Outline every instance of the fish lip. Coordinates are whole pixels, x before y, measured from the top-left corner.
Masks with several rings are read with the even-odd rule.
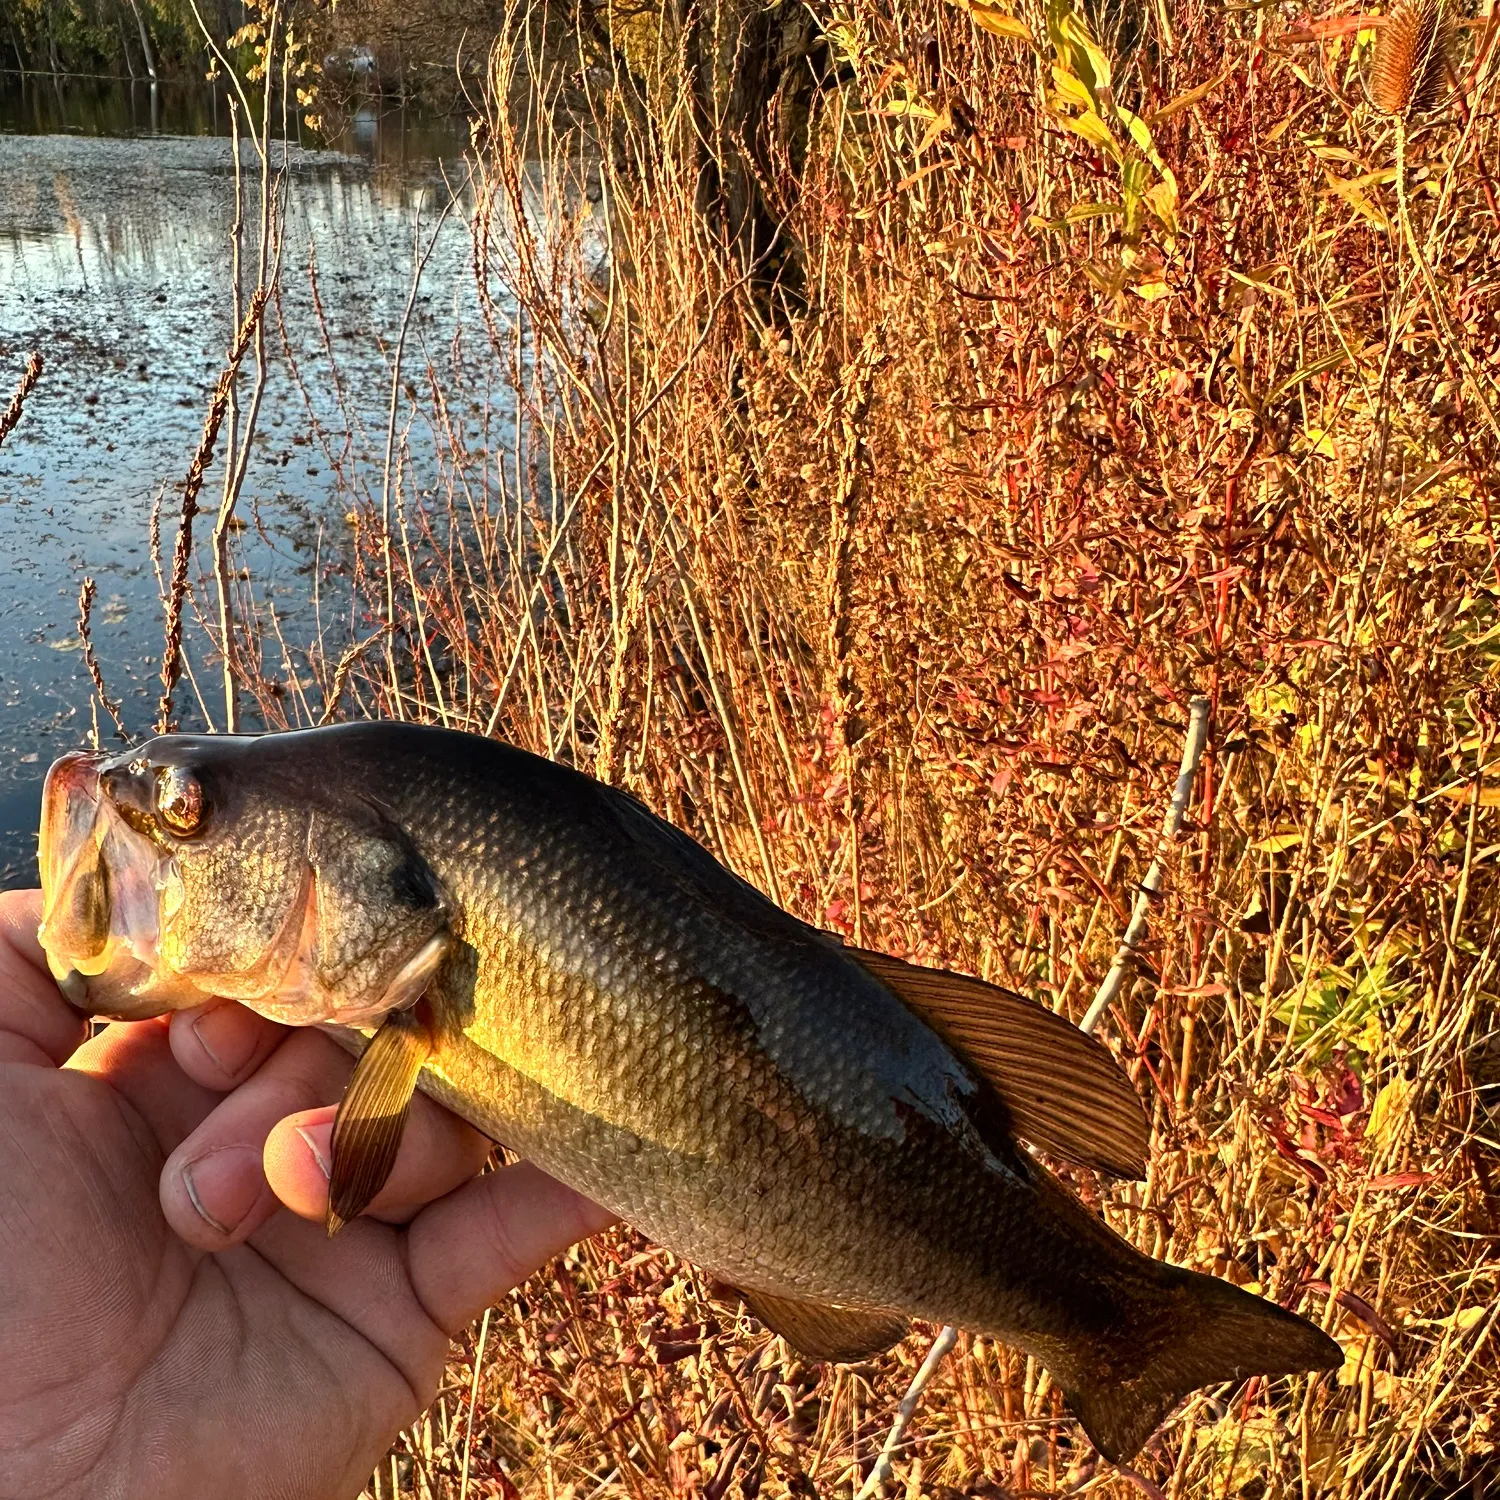
[[[111,759],[105,751],[75,751],[66,753],[54,761],[47,774],[44,789],[44,806],[50,804],[54,798],[66,799],[76,794],[96,803],[100,794],[100,770]]]
[[[113,755],[103,752],[81,751],[64,754],[51,765],[44,785],[39,854],[43,891],[43,914],[38,935],[62,997],[75,1012],[90,1018],[106,1015],[119,1019],[147,1019],[173,1007],[153,994],[137,992],[139,982],[153,976],[139,945],[141,896],[155,907],[148,890],[156,877],[133,870],[124,889],[113,883],[132,863],[119,864],[120,839],[139,839],[141,834],[111,788],[110,781],[140,782],[136,751]],[[80,861],[97,861],[110,878],[108,932],[101,947],[80,943],[64,905]],[[155,909],[145,911],[151,945],[155,943]],[[159,845],[152,854],[161,859]]]
[[[108,757],[101,752],[70,752],[58,758],[50,767],[44,782],[39,849],[45,911],[58,884],[84,844],[93,834],[99,810],[100,792],[99,772]]]

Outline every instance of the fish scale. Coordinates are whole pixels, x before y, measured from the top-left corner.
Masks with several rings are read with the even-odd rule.
[[[1339,1347],[1301,1318],[1224,1283],[1146,1258],[1075,1201],[1019,1140],[1091,1165],[1139,1171],[1148,1139],[1141,1107],[1105,1051],[1041,1007],[993,986],[848,948],[787,914],[638,802],[577,772],[483,738],[406,725],[367,723],[260,737],[166,736],[125,757],[64,757],[49,777],[43,828],[44,946],[69,993],[115,1015],[150,1014],[203,997],[210,979],[281,1020],[375,1026],[335,1122],[331,1226],[370,1201],[390,1167],[413,1086],[742,1293],[752,1310],[810,1356],[849,1358],[889,1345],[915,1316],[999,1337],[1043,1361],[1106,1456],[1129,1457],[1180,1395],[1205,1382],[1337,1365]],[[101,911],[91,871],[104,850],[125,890],[170,885],[183,899],[171,912]],[[165,826],[153,799],[166,776],[206,810],[201,823],[180,834]]]

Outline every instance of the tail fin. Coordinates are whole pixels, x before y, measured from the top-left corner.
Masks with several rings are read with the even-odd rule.
[[[1136,1352],[1136,1369],[1123,1377],[1075,1367],[1057,1372],[1069,1403],[1099,1451],[1111,1461],[1122,1462],[1134,1456],[1173,1406],[1197,1387],[1249,1377],[1338,1368],[1344,1356],[1338,1344],[1314,1324],[1276,1305],[1206,1275],[1162,1265],[1165,1284],[1139,1327],[1122,1330]]]

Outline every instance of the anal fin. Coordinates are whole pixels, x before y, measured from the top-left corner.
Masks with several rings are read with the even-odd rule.
[[[736,1289],[749,1311],[773,1332],[784,1338],[800,1354],[812,1360],[847,1363],[873,1356],[900,1341],[908,1333],[908,1320],[900,1313],[849,1310],[802,1299]]]
[[[330,1193],[327,1226],[330,1237],[367,1207],[383,1187],[394,1165],[417,1079],[433,1048],[432,1034],[420,1008],[395,1011],[384,1021],[360,1057],[335,1116],[331,1154]]]

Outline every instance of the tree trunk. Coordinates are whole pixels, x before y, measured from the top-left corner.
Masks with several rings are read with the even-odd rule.
[[[133,83],[136,79],[136,75],[131,54],[129,50],[128,38],[124,22],[124,13],[123,8],[118,6],[116,11],[119,36],[120,53],[127,73]]]
[[[157,77],[156,65],[147,27],[139,5],[138,0],[128,0],[136,21],[145,67],[150,80],[154,83]]]
[[[778,144],[799,164],[802,142],[788,138],[803,129],[815,84],[807,61],[816,30],[802,0],[661,0],[655,12],[623,0],[605,0],[595,12],[604,22],[609,41],[644,87],[646,114],[669,106],[679,89],[688,94],[695,121],[698,210],[735,250],[742,266],[762,286],[775,282],[784,292],[797,270],[783,259],[776,213],[763,188],[776,176]],[[675,75],[680,40],[683,76]]]
[[[62,71],[57,52],[54,26],[52,5],[50,1],[44,6],[46,23],[49,66],[54,78]]]

